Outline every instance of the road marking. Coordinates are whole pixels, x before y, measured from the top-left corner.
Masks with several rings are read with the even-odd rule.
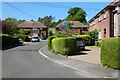
[[[42,48],[46,46],[47,45],[43,46],[39,49],[39,53],[46,58],[51,61],[65,66],[75,70],[89,74],[92,74],[93,76],[93,74],[98,77],[101,78],[110,78],[112,77],[108,77],[104,76],[104,77],[101,75],[95,74],[97,73],[92,73],[88,71],[82,70],[76,68],[63,63],[59,62],[48,57],[48,56],[41,52]]]

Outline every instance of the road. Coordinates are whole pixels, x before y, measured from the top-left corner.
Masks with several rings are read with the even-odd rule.
[[[42,42],[29,43],[22,46],[19,46],[11,49],[5,50],[2,52],[2,78],[86,78],[93,77],[89,74],[87,74],[70,68],[65,66],[51,61],[39,54],[39,50],[42,46],[46,44],[46,41],[40,41]]]

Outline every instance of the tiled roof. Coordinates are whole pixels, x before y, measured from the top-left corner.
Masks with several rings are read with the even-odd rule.
[[[63,24],[68,22],[69,23],[73,23],[72,27],[88,27],[82,23],[78,21],[62,21],[61,23],[56,26],[56,27],[60,27],[62,23]]]
[[[36,22],[31,21],[27,21],[25,22],[24,22],[18,25],[18,27],[25,28],[42,28],[40,27],[45,28],[46,28],[46,26],[42,24],[42,23],[38,21]]]

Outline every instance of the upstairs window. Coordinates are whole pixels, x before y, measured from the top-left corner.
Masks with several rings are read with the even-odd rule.
[[[40,30],[43,30],[43,28],[40,28]]]
[[[32,30],[37,30],[37,28],[32,28]]]
[[[106,18],[106,11],[104,11],[104,18]]]
[[[99,21],[103,20],[102,19],[101,15],[99,15],[98,20]]]

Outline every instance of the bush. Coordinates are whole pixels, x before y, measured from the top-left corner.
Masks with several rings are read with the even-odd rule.
[[[19,39],[6,34],[0,34],[0,38],[2,41],[2,48],[3,48],[16,45],[19,44]]]
[[[48,37],[48,43],[47,41],[48,49],[51,50],[52,48],[52,39],[57,38],[55,36],[52,36]]]
[[[77,52],[76,39],[74,38],[56,38],[52,40],[52,50],[60,54],[65,55],[70,55]]]
[[[120,41],[120,38],[107,38],[109,39],[102,40],[101,47],[101,56],[100,54],[101,58],[101,63],[103,66],[107,66],[108,67],[120,69],[120,42],[117,41]]]
[[[98,33],[97,28],[96,30],[87,32],[87,33],[84,34],[89,35],[90,35],[91,39],[90,40],[90,44],[88,45],[92,46],[95,45],[95,41],[98,41]]]
[[[29,35],[18,35],[19,39],[20,38],[25,42],[29,42],[30,40],[28,36]]]

